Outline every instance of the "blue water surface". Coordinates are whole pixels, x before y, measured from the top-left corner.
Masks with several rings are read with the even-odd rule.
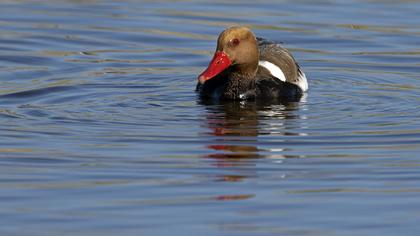
[[[420,1],[359,0],[279,1],[186,1],[97,1],[93,0],[33,1],[0,1],[0,235],[90,235],[298,235],[350,236],[357,235],[418,235],[420,230]],[[232,102],[209,104],[200,102],[194,92],[196,77],[207,65],[212,56],[218,34],[226,27],[239,24],[248,26],[259,36],[282,42],[294,55],[309,78],[310,92],[298,103]]]

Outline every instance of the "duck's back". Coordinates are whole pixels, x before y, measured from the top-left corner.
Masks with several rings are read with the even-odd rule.
[[[289,51],[283,47],[278,43],[261,38],[257,38],[259,53],[259,66],[258,77],[261,81],[258,83],[266,83],[272,85],[276,85],[281,88],[283,87],[287,87],[288,94],[295,91],[294,84],[298,89],[302,90],[301,93],[306,91],[308,87],[306,77],[293,57]],[[270,82],[270,77],[276,80]]]

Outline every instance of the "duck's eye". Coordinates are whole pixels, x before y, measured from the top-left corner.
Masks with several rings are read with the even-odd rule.
[[[229,46],[236,47],[238,44],[239,46],[240,40],[236,38],[235,38],[233,39],[231,39],[229,43],[231,45]]]

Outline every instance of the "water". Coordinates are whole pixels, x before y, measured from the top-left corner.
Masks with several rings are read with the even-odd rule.
[[[0,235],[328,235],[418,235],[420,231],[420,92],[420,1],[414,1],[223,1],[50,1],[36,2],[23,0],[0,2]],[[284,42],[301,64],[310,81],[310,92],[301,102],[286,104],[243,103],[201,104],[194,93],[197,75],[205,68],[211,57],[217,36],[225,27],[237,23],[249,25],[258,36]]]

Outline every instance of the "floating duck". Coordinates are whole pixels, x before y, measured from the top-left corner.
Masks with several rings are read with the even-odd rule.
[[[223,31],[218,38],[216,51],[213,58],[205,71],[198,76],[198,83],[196,89],[201,98],[209,98],[223,100],[244,100],[267,99],[286,99],[290,101],[298,101],[308,89],[307,79],[304,73],[288,50],[284,48],[277,43],[264,39],[255,37],[251,30],[245,27],[230,27]]]

